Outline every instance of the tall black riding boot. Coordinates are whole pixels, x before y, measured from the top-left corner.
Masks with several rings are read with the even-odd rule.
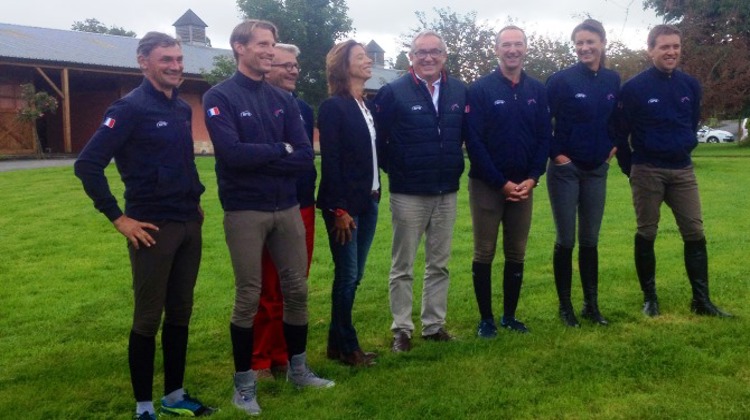
[[[475,294],[480,314],[480,319],[485,320],[493,320],[491,284],[491,264],[472,262],[472,276]]]
[[[528,328],[521,322],[515,318],[515,314],[519,299],[523,278],[523,272],[524,264],[506,260],[504,268],[503,291],[504,314],[501,320],[501,327],[522,333],[529,333]]]
[[[659,308],[655,286],[655,264],[654,241],[646,239],[640,235],[636,234],[634,244],[634,253],[636,270],[640,284],[644,297],[643,313],[648,316],[654,317],[659,315]]]
[[[571,300],[572,264],[572,248],[568,248],[556,243],[554,247],[553,256],[553,267],[555,284],[559,300],[559,314],[563,324],[569,327],[579,327],[580,325],[575,316]]]
[[[708,260],[705,239],[694,241],[685,241],[684,246],[684,258],[686,270],[691,284],[693,297],[691,304],[691,310],[698,315],[704,315],[724,317],[731,317],[732,315],[723,311],[715,306],[710,300],[709,296],[708,275]]]
[[[601,314],[598,307],[598,251],[597,247],[579,246],[579,270],[583,289],[584,301],[581,316],[593,322],[605,326],[609,323]]]

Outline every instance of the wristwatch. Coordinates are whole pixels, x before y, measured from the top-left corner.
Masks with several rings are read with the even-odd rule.
[[[285,150],[287,154],[291,154],[294,150],[293,146],[290,144],[285,142],[284,144]]]

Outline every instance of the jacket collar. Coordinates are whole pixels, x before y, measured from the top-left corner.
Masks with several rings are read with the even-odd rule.
[[[515,84],[503,74],[501,70],[499,64],[496,68],[495,72],[502,82],[512,87],[517,85],[521,85],[524,83],[525,79],[527,76],[525,70],[522,70],[517,84]]]
[[[172,95],[170,99],[162,92],[156,89],[153,85],[148,78],[144,77],[141,86],[145,92],[149,95],[164,101],[175,101],[178,96],[178,89],[173,87],[172,91]]]
[[[599,70],[595,71],[592,70],[587,66],[583,63],[579,61],[575,65],[575,67],[579,72],[585,76],[593,77],[595,76],[602,71],[603,67],[604,66],[600,64]]]
[[[240,72],[241,71],[236,71],[234,75],[232,76],[232,80],[241,86],[251,89],[259,89],[262,85],[266,83],[264,78],[260,81],[253,80]]]
[[[416,85],[420,85],[421,83],[420,79],[417,76],[413,68],[413,66],[409,67],[409,72],[412,78],[412,80]],[[441,72],[440,80],[441,84],[447,82],[447,72],[443,69]]]

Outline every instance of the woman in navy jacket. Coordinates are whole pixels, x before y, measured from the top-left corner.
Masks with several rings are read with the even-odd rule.
[[[578,63],[551,76],[547,83],[549,104],[554,123],[554,136],[551,142],[547,181],[552,210],[557,232],[553,259],[554,277],[560,304],[559,311],[561,319],[566,326],[579,327],[571,302],[572,252],[575,244],[576,220],[578,215],[579,267],[584,300],[581,316],[601,325],[607,325],[607,321],[601,314],[598,307],[598,238],[604,209],[609,161],[615,152],[610,126],[610,119],[616,105],[620,79],[617,73],[604,67],[606,40],[606,33],[601,23],[593,19],[587,19],[573,29],[571,38],[579,59]]]
[[[319,110],[318,124],[320,135],[321,167],[321,180],[318,195],[317,206],[321,209],[328,233],[331,252],[335,266],[332,293],[332,310],[328,341],[327,356],[353,366],[370,366],[374,364],[375,354],[361,351],[352,319],[352,311],[356,290],[363,276],[366,259],[373,239],[377,221],[380,189],[375,142],[375,128],[369,104],[364,99],[364,84],[371,76],[372,61],[366,54],[363,46],[351,39],[333,47],[326,57],[328,88],[331,97],[322,103]]]

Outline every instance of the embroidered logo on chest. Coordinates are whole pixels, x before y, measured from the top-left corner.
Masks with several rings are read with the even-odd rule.
[[[247,110],[240,112],[240,117],[252,117],[253,114],[249,111]]]
[[[162,120],[157,122],[156,125],[157,128],[167,127],[168,126],[168,122]]]
[[[415,105],[413,106],[412,106],[411,110],[414,111],[420,111],[424,108],[420,105]]]

